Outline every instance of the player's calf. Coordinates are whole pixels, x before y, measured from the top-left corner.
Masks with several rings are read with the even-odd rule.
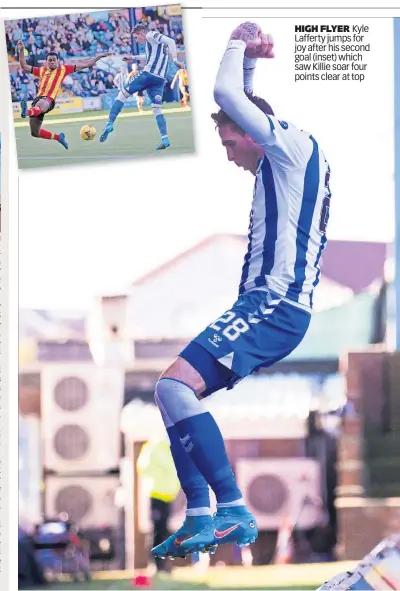
[[[157,103],[152,103],[152,109],[153,113],[156,119],[157,124],[161,137],[161,143],[154,149],[159,150],[163,150],[167,148],[171,145],[170,142],[167,131],[167,126],[165,116],[163,115],[161,105]]]
[[[44,129],[31,128],[31,136],[37,138],[48,140],[54,140],[61,144],[65,149],[68,149],[68,144],[64,133],[57,134],[50,132]]]

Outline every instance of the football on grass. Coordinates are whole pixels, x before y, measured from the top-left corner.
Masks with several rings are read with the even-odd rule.
[[[94,126],[85,124],[87,125],[82,126],[80,133],[81,138],[86,141],[93,140],[96,135],[96,129]]]

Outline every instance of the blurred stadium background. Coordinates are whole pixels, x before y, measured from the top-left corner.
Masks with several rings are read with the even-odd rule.
[[[123,9],[6,21],[5,25],[11,92],[20,167],[57,164],[63,156],[73,163],[85,158],[120,157],[145,154],[153,151],[153,132],[157,142],[157,132],[153,128],[151,118],[126,118],[118,131],[118,137],[111,147],[90,142],[90,155],[86,144],[79,141],[79,129],[85,123],[92,123],[99,128],[103,125],[118,91],[113,82],[115,75],[122,70],[128,73],[128,66],[121,60],[126,54],[137,56],[137,64],[144,65],[145,47],[136,43],[129,33],[136,22],[146,22],[151,30],[157,30],[173,38],[177,45],[178,59],[186,64],[185,41],[180,5]],[[23,96],[30,102],[36,95],[38,80],[21,69],[17,60],[16,44],[20,40],[24,41],[27,64],[34,66],[41,66],[49,50],[59,52],[62,62],[74,64],[98,54],[111,51],[113,55],[99,61],[94,67],[66,78],[56,102],[56,107],[46,117],[46,125],[57,125],[64,130],[70,142],[70,148],[67,154],[55,153],[49,142],[35,142],[30,136],[27,123],[20,118],[20,101]],[[193,150],[190,108],[180,108],[180,94],[177,84],[171,90],[170,85],[177,70],[176,66],[170,62],[167,73],[167,83],[164,96],[164,107],[169,110],[168,117],[172,137],[176,138],[171,151],[187,152]],[[124,115],[136,114],[136,97],[131,97],[124,108]],[[145,92],[145,110],[149,108],[150,102]]]
[[[158,576],[155,588],[235,588],[278,588],[288,584],[289,570],[264,571],[272,562],[330,563],[322,569],[297,572],[292,588],[315,588],[340,569],[335,560],[359,560],[386,535],[400,530],[400,411],[398,389],[400,381],[400,357],[394,350],[393,244],[331,241],[323,261],[322,278],[315,302],[315,316],[308,335],[292,356],[269,370],[247,379],[230,392],[220,392],[207,403],[221,426],[231,460],[249,504],[257,517],[261,532],[256,544],[246,553],[230,546],[219,548],[210,565],[226,565],[225,570],[209,568],[205,584],[198,571],[176,561],[172,577]],[[20,310],[20,528],[27,531],[44,518],[66,514],[90,543],[90,569],[105,578],[116,569],[146,569],[148,562],[149,533],[148,502],[135,464],[143,442],[164,431],[152,396],[159,373],[169,364],[187,341],[232,301],[236,294],[237,274],[247,244],[244,236],[216,234],[136,281],[127,294],[100,297],[90,310]],[[179,525],[185,511],[180,494],[174,505],[170,528]],[[115,582],[115,588],[129,588],[129,580]],[[230,571],[233,566],[248,565],[235,575]],[[180,281],[195,272],[197,281]],[[161,307],[158,294],[164,293]],[[358,264],[363,258],[369,265]],[[179,284],[178,292],[170,287]]]

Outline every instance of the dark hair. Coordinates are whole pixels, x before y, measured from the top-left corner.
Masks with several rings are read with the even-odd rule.
[[[55,51],[50,51],[46,56],[46,60],[47,60],[49,56],[55,56],[59,61],[60,57],[59,54]]]
[[[136,33],[142,31],[147,31],[148,29],[147,25],[144,23],[138,23],[133,27],[132,32],[132,33]]]
[[[261,98],[256,96],[249,90],[245,90],[245,93],[248,99],[266,115],[274,115],[274,111],[267,101]],[[233,125],[244,133],[238,124],[234,121],[221,109],[217,113],[213,113],[211,116],[215,123],[217,128],[223,125]]]

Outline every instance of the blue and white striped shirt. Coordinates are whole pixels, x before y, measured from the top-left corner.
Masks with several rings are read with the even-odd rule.
[[[166,71],[168,66],[169,54],[170,49],[174,59],[176,59],[176,49],[175,42],[170,38],[158,32],[151,31],[146,34],[146,64],[144,68],[144,71],[164,79],[166,78]],[[175,46],[175,57],[173,50]]]
[[[243,91],[243,63],[245,44],[241,41],[231,41],[220,66],[215,89],[215,98],[222,109],[264,149],[265,155],[260,161],[257,169],[250,220],[248,249],[245,257],[239,289],[240,294],[253,289],[269,289],[286,298],[294,304],[308,309],[312,308],[313,292],[320,279],[320,259],[327,242],[326,233],[331,195],[329,187],[330,169],[324,155],[315,139],[307,132],[301,131],[291,124],[266,115],[248,99]]]

